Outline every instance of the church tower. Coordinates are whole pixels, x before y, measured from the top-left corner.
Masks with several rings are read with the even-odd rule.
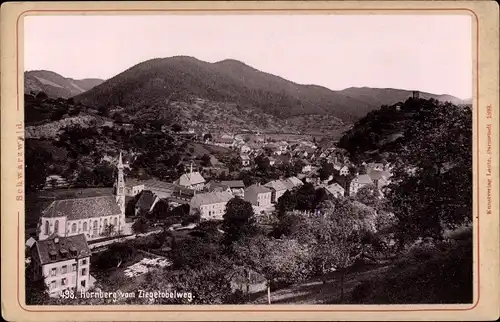
[[[120,153],[117,167],[118,171],[117,179],[116,184],[116,201],[118,205],[119,206],[123,217],[125,216],[125,186],[124,175],[123,170],[124,168],[122,160],[122,154],[120,150]]]

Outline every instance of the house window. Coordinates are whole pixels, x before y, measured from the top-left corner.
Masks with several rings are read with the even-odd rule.
[[[104,227],[106,230],[107,224],[107,219],[105,219],[104,222]]]
[[[72,233],[76,233],[76,229],[77,227],[76,223],[73,223],[72,226],[72,230],[71,228]]]
[[[57,272],[56,268],[52,268],[51,271],[51,276],[56,276]]]
[[[61,273],[63,274],[66,274],[67,272],[67,266],[65,265],[63,266],[62,267]]]
[[[56,281],[52,281],[50,284],[49,289],[52,290],[56,288]]]
[[[67,285],[67,279],[66,278],[62,278],[61,281],[61,286],[63,286]]]
[[[93,235],[97,235],[98,233],[98,222],[96,221],[94,221],[93,226]]]
[[[59,226],[59,222],[60,221],[56,220],[54,226],[54,233],[58,233]]]
[[[72,264],[72,271],[75,272],[76,270],[76,264]]]
[[[86,281],[84,280],[81,281],[81,286],[84,287],[86,286]]]
[[[87,231],[87,224],[85,221],[83,224],[83,231]]]
[[[45,234],[48,235],[49,235],[50,231],[49,230],[49,223],[47,220],[45,223]]]
[[[84,276],[87,274],[87,269],[85,268],[83,268],[81,272],[81,275]]]
[[[114,219],[114,227],[118,227],[117,226],[118,221],[116,217]]]
[[[87,264],[87,260],[85,259],[82,260],[82,265],[86,265]]]

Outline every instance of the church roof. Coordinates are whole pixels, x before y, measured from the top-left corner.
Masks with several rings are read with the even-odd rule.
[[[52,202],[42,213],[42,217],[59,217],[66,216],[68,220],[74,220],[122,214],[121,211],[116,201],[114,196],[99,196],[97,197],[81,198],[75,199],[57,200]]]
[[[40,262],[43,265],[56,262],[63,261],[74,258],[82,258],[91,256],[91,252],[89,248],[84,234],[72,235],[74,236],[62,237],[56,236],[36,242],[36,245]]]

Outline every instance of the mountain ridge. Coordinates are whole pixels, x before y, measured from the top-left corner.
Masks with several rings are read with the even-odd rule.
[[[76,79],[65,77],[55,72],[47,70],[30,70],[24,72],[24,94],[36,94],[40,92],[43,92],[52,98],[62,98],[66,99],[84,92],[104,82],[104,80],[97,78],[92,78]]]
[[[300,115],[331,115],[350,123],[356,120],[382,105],[393,104],[412,96],[412,91],[392,89],[361,89],[351,88],[339,91],[333,91],[323,86],[311,84],[298,84],[282,77],[259,70],[235,59],[225,59],[214,63],[206,62],[190,56],[174,56],[165,58],[154,58],[135,65],[118,74],[86,92],[76,95],[75,100],[87,105],[99,107],[122,107],[129,111],[154,106],[159,110],[165,110],[167,100],[188,101],[190,97],[197,97],[213,101],[237,103],[251,109],[256,113],[267,113],[283,119]],[[421,92],[422,97],[436,98],[440,95]],[[445,94],[441,99],[448,99],[456,102],[460,99]]]

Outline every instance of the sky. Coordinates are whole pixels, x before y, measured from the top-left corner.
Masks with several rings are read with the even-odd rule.
[[[300,84],[314,84],[337,90],[353,87],[395,88],[430,92],[436,94],[449,94],[462,99],[472,97],[472,18],[466,15],[301,15],[151,15],[129,16],[29,16],[24,18],[24,70],[49,70],[74,79],[91,78],[108,79],[139,63],[148,59],[181,55],[195,57],[206,62],[215,62],[226,59],[237,59],[259,70],[277,75]]]

